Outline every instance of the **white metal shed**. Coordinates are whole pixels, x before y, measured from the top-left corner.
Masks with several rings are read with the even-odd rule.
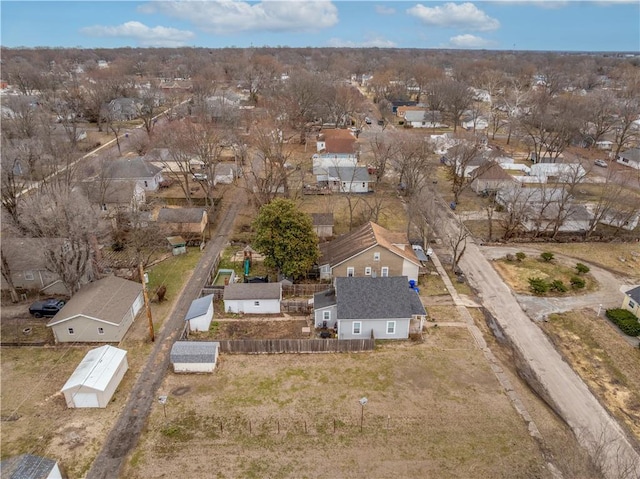
[[[192,302],[184,320],[189,322],[189,330],[194,332],[201,331],[208,331],[210,325],[213,318],[214,311],[213,300],[213,294],[196,299]]]
[[[89,351],[62,388],[68,408],[103,408],[107,406],[128,368],[126,351],[109,345],[105,345]]]

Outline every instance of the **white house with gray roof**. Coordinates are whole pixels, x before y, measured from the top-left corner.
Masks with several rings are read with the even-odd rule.
[[[361,166],[352,167],[346,166],[344,167],[329,167],[326,171],[316,175],[318,185],[321,187],[327,186],[334,191],[345,193],[366,193],[371,191],[370,186],[372,179],[367,167]]]
[[[135,156],[133,157],[123,157],[113,160],[106,169],[105,176],[110,181],[118,181],[135,182],[146,191],[156,191],[163,180],[161,172],[161,168],[146,160],[143,157]]]
[[[210,325],[214,315],[213,299],[214,295],[212,294],[197,299],[192,302],[184,319],[189,323],[189,330],[193,332],[208,331]]]
[[[634,314],[640,322],[640,286],[636,287],[626,291],[622,304],[622,308],[627,310]]]
[[[62,479],[63,475],[57,462],[51,459],[31,454],[24,454],[11,457],[0,462],[1,479]]]
[[[225,286],[223,298],[225,311],[231,313],[254,314],[275,314],[280,313],[280,303],[282,299],[282,288],[281,283],[233,283]]]
[[[175,373],[209,373],[214,371],[217,362],[219,350],[219,342],[189,341],[176,341],[173,345],[170,354],[170,359]]]
[[[426,312],[418,294],[410,286],[407,276],[391,277],[339,277],[335,279],[334,288],[314,295],[314,318],[316,328],[335,328],[339,339],[359,339],[363,338],[388,339],[408,339],[412,321],[421,326],[426,316]]]
[[[81,288],[47,324],[52,330],[57,343],[66,342],[92,342],[117,343],[121,341],[144,304],[142,288],[142,284],[113,276],[109,276],[88,284]]]
[[[616,159],[617,163],[636,169],[640,170],[640,148],[633,148],[620,153],[619,153]]]

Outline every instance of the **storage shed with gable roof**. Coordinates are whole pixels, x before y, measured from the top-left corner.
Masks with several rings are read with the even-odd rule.
[[[62,388],[68,408],[106,408],[128,368],[128,364],[126,356],[126,351],[109,345],[105,345],[89,351]]]
[[[217,362],[219,347],[219,342],[187,341],[176,341],[173,345],[170,354],[170,359],[173,366],[174,372],[179,373],[183,372],[200,373],[209,373],[214,371]]]

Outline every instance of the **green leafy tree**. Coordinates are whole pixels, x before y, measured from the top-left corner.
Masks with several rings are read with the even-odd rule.
[[[517,261],[521,262],[526,258],[526,254],[523,252],[518,252],[517,251],[516,256]]]
[[[551,289],[558,292],[563,293],[567,291],[567,287],[566,286],[563,282],[562,280],[557,279],[552,281],[550,285],[550,289]]]
[[[584,288],[586,284],[585,280],[581,277],[577,276],[573,276],[570,280],[571,286],[575,289],[580,289]]]
[[[265,265],[288,277],[297,278],[307,273],[317,261],[319,254],[318,239],[313,227],[311,217],[298,209],[294,202],[288,199],[276,199],[261,207],[258,215],[253,224],[256,234],[252,246],[259,252],[265,256]]]

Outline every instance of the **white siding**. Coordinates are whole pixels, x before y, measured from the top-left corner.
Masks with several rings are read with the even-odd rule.
[[[413,280],[418,281],[419,266],[406,260],[403,261],[402,276],[407,276],[409,280]]]
[[[215,363],[174,363],[174,372],[179,373],[209,373],[214,371],[215,367]]]

